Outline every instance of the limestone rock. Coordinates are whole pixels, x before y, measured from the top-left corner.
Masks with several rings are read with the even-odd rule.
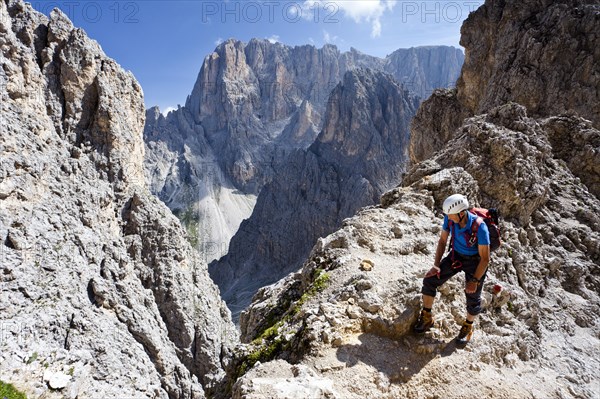
[[[596,1],[553,1],[547,0],[532,4],[513,1],[488,0],[482,7],[470,14],[461,29],[461,44],[468,54],[457,85],[459,101],[472,113],[483,113],[496,106],[512,101],[522,104],[532,116],[548,116],[561,114],[568,110],[576,112],[579,116],[591,120],[596,128],[600,127],[600,114],[599,81],[597,71],[597,61],[600,57],[600,48],[592,44],[600,27],[600,22],[597,17],[598,5]]]
[[[489,204],[500,208],[504,216],[518,219],[523,223],[528,223],[533,212],[547,201],[549,193],[549,180],[552,176],[544,163],[552,158],[552,148],[546,137],[545,132],[535,120],[528,118],[524,107],[516,104],[509,104],[493,109],[487,114],[468,119],[457,133],[457,137],[449,143],[431,159],[441,170],[459,166],[477,180],[484,200],[494,200]],[[417,169],[428,168],[428,162],[417,166],[407,173],[404,184],[409,185],[424,174]],[[540,162],[523,162],[524,159],[535,160]],[[446,178],[451,176],[446,172]]]
[[[177,215],[186,229],[190,241],[203,258],[208,262],[221,257],[227,253],[230,239],[238,229],[242,220],[249,217],[257,199],[253,194],[245,194],[236,189],[233,182],[223,173],[218,158],[208,143],[203,126],[194,124],[191,114],[184,108],[172,112],[165,118],[156,107],[146,112],[147,118],[144,133],[147,151],[145,160],[147,180],[151,190]]]
[[[596,197],[600,198],[600,137],[599,130],[592,127],[590,123],[580,118],[570,116],[555,116],[542,121],[542,126],[547,133],[552,146],[553,151],[556,156],[566,162],[573,174],[581,179],[581,180]]]
[[[418,163],[428,158],[441,149],[446,142],[451,138],[457,128],[461,125],[464,118],[469,116],[458,101],[456,89],[441,89],[434,91],[430,97],[423,101],[411,123],[411,138],[409,148],[409,154],[411,163]]]
[[[374,265],[374,264],[371,260],[367,259],[365,259],[361,261],[360,265],[360,269],[364,271],[370,271],[373,269]]]
[[[71,378],[70,376],[66,375],[61,372],[56,372],[46,371],[43,377],[44,381],[47,381],[50,388],[55,389],[62,389],[66,387]]]
[[[598,344],[597,324],[582,315],[600,307],[598,271],[600,256],[600,225],[586,210],[595,209],[600,203],[574,175],[563,161],[555,158],[542,121],[527,117],[524,108],[514,104],[508,104],[483,115],[467,120],[460,136],[445,145],[440,154],[407,174],[404,187],[399,187],[386,194],[386,206],[366,208],[345,221],[342,229],[320,241],[301,270],[278,283],[274,296],[257,296],[245,314],[257,316],[266,300],[277,304],[280,317],[273,320],[281,330],[297,331],[290,347],[273,355],[318,370],[317,377],[330,379],[336,392],[347,390],[349,398],[370,397],[384,389],[391,397],[409,397],[428,380],[428,394],[455,397],[486,392],[495,398],[557,395],[568,390],[582,396],[594,396],[594,379],[590,377],[600,365],[591,352],[581,352],[574,348]],[[484,289],[485,312],[481,314],[476,326],[476,338],[464,352],[453,349],[453,341],[465,316],[464,281],[458,276],[446,283],[434,305],[435,326],[426,336],[417,338],[408,333],[419,312],[421,279],[433,261],[433,251],[436,245],[442,220],[441,203],[451,182],[458,192],[468,192],[475,205],[486,205],[493,201],[511,210],[501,222],[503,246],[493,254]],[[516,169],[514,174],[501,173],[496,163],[477,161],[477,171],[462,160],[472,158],[475,141],[490,153],[515,148],[506,156],[525,169]],[[297,284],[300,275],[310,276],[316,268],[322,268],[329,276],[329,284],[321,291],[314,293],[310,284]],[[516,199],[536,192],[536,184],[546,188],[543,201],[532,199],[522,213],[510,205]],[[356,264],[366,253],[377,266],[369,273],[356,274]],[[513,174],[526,179],[528,174],[539,177],[536,183],[514,184]],[[576,375],[573,381],[565,382],[544,378],[548,375]],[[394,223],[411,234],[389,235]],[[429,254],[404,249],[421,247],[421,241],[432,250]],[[372,252],[358,243],[366,238],[379,250]],[[491,192],[488,176],[494,174],[494,185],[504,189]],[[477,384],[464,391],[463,380],[476,380]],[[450,371],[457,378],[436,382]],[[278,362],[262,362],[259,368],[273,367]],[[356,313],[355,302],[366,311]],[[318,315],[309,310],[319,305]],[[496,285],[503,286],[499,293],[493,290]],[[442,162],[448,169],[435,169]],[[452,366],[466,363],[473,367]],[[357,377],[364,383],[355,385]]]
[[[73,26],[66,16],[56,9],[48,18],[33,10],[29,4],[13,0],[0,2],[0,80],[1,92],[0,111],[0,203],[0,319],[3,329],[0,380],[14,383],[32,397],[53,395],[48,388],[63,389],[65,396],[156,397],[204,398],[204,393],[227,395],[221,387],[228,383],[226,372],[236,334],[228,312],[207,272],[207,267],[192,250],[179,223],[166,206],[150,194],[143,177],[143,139],[144,113],[142,91],[133,76],[104,55],[99,45]],[[49,380],[49,387],[40,383]]]
[[[361,296],[363,297],[358,301],[358,305],[364,310],[371,313],[377,313],[382,307],[382,303],[381,298],[374,294],[366,293]]]
[[[402,83],[407,89],[416,94],[424,100],[430,96],[435,89],[451,88],[455,86],[456,78],[460,73],[465,57],[462,51],[453,47],[443,46],[423,46],[406,49],[398,49],[386,57],[387,62],[384,68],[384,71],[392,74],[397,81]]]
[[[599,129],[600,102],[599,93],[600,82],[596,67],[600,54],[598,47],[591,44],[600,28],[597,16],[597,1],[541,1],[534,5],[512,1],[487,0],[484,5],[470,15],[461,28],[461,45],[465,47],[466,57],[455,91],[437,92],[424,102],[412,124],[411,133],[411,162],[418,162],[427,158],[442,147],[443,143],[454,137],[464,118],[489,112],[493,108],[512,102],[522,104],[531,117],[555,117],[566,113],[590,120],[594,128]],[[558,122],[552,122],[553,130],[563,130]]]
[[[239,399],[243,398],[250,399],[258,399],[267,397],[296,399],[311,398],[334,398],[341,397],[339,392],[333,389],[333,381],[317,376],[315,372],[307,366],[299,365],[291,365],[284,361],[277,361],[267,365],[259,365],[237,382],[233,389],[233,399]]]
[[[341,229],[319,240],[301,270],[281,280],[273,297],[257,296],[245,313],[252,319],[265,310],[261,303],[276,303],[278,317],[270,321],[280,330],[297,332],[286,348],[275,352],[259,366],[267,369],[283,359],[315,369],[319,378],[328,378],[343,398],[382,397],[422,398],[424,385],[430,397],[594,397],[600,363],[591,349],[600,345],[595,313],[600,309],[600,219],[597,215],[597,130],[591,110],[598,106],[597,93],[580,83],[588,78],[589,55],[597,50],[588,45],[597,31],[597,6],[582,2],[557,2],[540,2],[531,5],[521,2],[488,0],[463,26],[463,42],[467,44],[467,58],[455,99],[451,92],[438,92],[421,114],[418,126],[425,127],[416,138],[428,141],[414,144],[415,161],[428,157],[410,168],[400,185],[381,196],[381,205],[364,208],[344,221]],[[421,307],[421,280],[432,264],[442,221],[441,204],[449,193],[465,193],[473,205],[500,208],[503,245],[493,254],[484,285],[485,310],[475,323],[476,335],[465,350],[458,350],[453,342],[465,317],[464,280],[457,275],[442,287],[434,305],[434,328],[420,338],[409,333]],[[356,263],[368,256],[377,266],[371,271],[357,273]],[[590,101],[588,111],[572,107],[579,95],[578,86]],[[369,304],[369,298],[382,305],[374,312],[355,312],[356,304]],[[319,275],[315,270],[326,272],[328,284],[321,290],[313,290]],[[575,46],[566,50],[570,61],[561,60],[560,40]],[[562,113],[568,108],[587,113],[591,123],[570,112]],[[462,108],[461,115],[478,114],[462,121],[452,113]],[[567,87],[564,98],[557,99],[555,89]],[[442,115],[439,126],[426,119]],[[431,131],[435,138],[427,138],[427,128],[453,131]],[[516,97],[527,94],[526,100],[505,97],[512,92]],[[521,60],[531,60],[531,66],[520,64]],[[533,82],[523,80],[530,72]],[[571,59],[583,63],[575,67]]]

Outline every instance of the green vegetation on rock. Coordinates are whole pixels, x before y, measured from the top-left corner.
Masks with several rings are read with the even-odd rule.
[[[197,248],[199,241],[199,217],[197,212],[192,208],[194,207],[190,207],[182,212],[174,211],[174,214],[179,218],[182,225],[185,229],[187,233],[187,238],[191,245],[195,248]]]
[[[329,284],[330,276],[328,273],[324,273],[322,269],[317,269],[315,272],[315,278],[313,282],[297,302],[293,309],[292,314],[298,313],[300,309],[309,299],[313,297],[318,293],[324,290]]]
[[[285,303],[288,310],[280,319],[274,317],[270,318],[264,329],[252,342],[252,351],[241,358],[236,369],[235,381],[242,376],[258,362],[266,362],[274,359],[284,351],[288,350],[292,343],[284,338],[285,333],[294,333],[293,327],[282,334],[282,330],[300,310],[303,304],[324,290],[328,285],[330,281],[330,275],[319,268],[314,271],[313,282],[296,302],[293,308],[289,308],[291,302]]]
[[[26,364],[28,364],[28,365],[32,363],[36,360],[37,360],[38,357],[38,353],[36,352],[34,352],[27,361]]]
[[[27,399],[26,395],[23,393],[19,391],[11,384],[6,383],[0,380],[0,398],[3,399]]]

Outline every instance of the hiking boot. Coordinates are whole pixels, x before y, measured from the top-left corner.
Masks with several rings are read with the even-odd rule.
[[[420,334],[423,333],[427,331],[432,327],[434,323],[432,315],[432,314],[433,313],[422,310],[416,323],[413,327],[413,331]]]
[[[473,324],[468,324],[465,322],[462,326],[460,331],[457,337],[457,345],[461,345],[463,346],[467,345],[470,340],[471,340],[473,333]]]

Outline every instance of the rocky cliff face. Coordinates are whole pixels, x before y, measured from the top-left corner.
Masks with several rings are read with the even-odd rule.
[[[486,1],[485,5],[469,16],[462,28],[461,44],[466,50],[465,64],[458,83],[458,98],[471,113],[481,113],[495,106],[511,101],[521,104],[534,116],[558,115],[568,110],[592,121],[596,128],[600,126],[600,100],[597,62],[600,58],[600,49],[595,45],[599,30],[598,7],[600,3],[596,1],[552,1],[547,0],[530,4],[514,1]]]
[[[381,194],[399,180],[404,169],[408,140],[408,125],[418,106],[418,98],[412,96],[387,74],[362,69],[346,73],[343,82],[333,90],[325,115],[324,127],[317,139],[306,151],[298,150],[278,170],[273,182],[267,185],[260,194],[253,215],[241,224],[240,231],[233,237],[229,255],[210,266],[211,275],[219,285],[230,308],[238,311],[244,308],[259,287],[277,280],[289,272],[298,268],[317,238],[327,235],[347,217],[352,215],[361,207],[375,203]]]
[[[451,88],[455,86],[456,78],[460,73],[461,68],[464,62],[464,55],[462,51],[453,47],[443,46],[424,46],[405,49],[399,49],[386,57],[385,71],[393,75],[395,79],[403,84],[406,88],[419,96],[424,100],[428,98],[432,93],[434,89],[445,88]]]
[[[542,1],[532,4],[515,1],[487,1],[484,5],[470,15],[462,27],[461,45],[465,47],[465,61],[457,86],[457,92],[450,98],[445,92],[435,93],[422,107],[411,131],[414,138],[413,161],[420,161],[432,155],[435,150],[439,150],[445,138],[452,136],[465,117],[485,112],[493,107],[512,101],[522,104],[532,116],[541,117],[555,116],[567,112],[591,120],[595,128],[600,127],[600,111],[599,84],[597,66],[600,55],[598,47],[594,44],[600,29],[597,1]],[[438,116],[439,108],[433,104],[442,102],[451,102],[453,111],[447,115]]]
[[[0,380],[10,382],[31,397],[126,397],[198,398],[218,392],[227,381],[225,370],[236,334],[228,312],[203,263],[188,244],[180,224],[167,207],[151,195],[144,182],[143,166],[144,148],[142,133],[144,122],[142,90],[132,75],[104,55],[98,44],[90,39],[58,10],[46,18],[21,1],[0,1],[0,80],[2,99],[0,103],[0,204],[0,320],[1,328]]]
[[[256,196],[238,190],[231,179],[221,170],[219,159],[208,142],[201,125],[195,125],[189,112],[184,107],[165,118],[156,107],[147,111],[147,120],[144,131],[144,137],[147,151],[145,161],[147,177],[151,191],[170,207],[185,227],[191,243],[204,260],[209,261],[219,258],[227,253],[230,240],[237,230],[241,221],[249,217],[256,202]]]
[[[456,129],[469,114],[461,105],[456,96],[457,89],[442,89],[440,90],[435,90],[431,96],[425,101],[421,105],[411,123],[411,139],[409,145],[409,156],[412,163],[417,163],[430,157],[446,143],[453,135]]]
[[[261,289],[241,319],[242,340],[253,343],[255,349],[247,365],[255,365],[234,385],[234,397],[291,396],[307,392],[314,398],[406,397],[413,398],[440,396],[454,398],[486,396],[491,398],[562,397],[595,397],[600,363],[593,352],[584,348],[598,347],[600,326],[594,315],[600,310],[600,221],[595,212],[600,203],[561,160],[554,155],[545,120],[530,119],[521,105],[507,104],[465,121],[458,136],[432,158],[415,166],[407,175],[402,186],[383,195],[380,206],[362,209],[355,217],[345,220],[343,228],[318,242],[302,269],[272,286]],[[442,223],[441,203],[449,193],[464,192],[475,205],[500,207],[505,216],[501,221],[503,246],[493,254],[483,294],[485,310],[476,322],[474,339],[464,351],[453,343],[465,315],[462,274],[443,285],[434,307],[435,327],[422,337],[409,333],[420,309],[421,278],[431,266]],[[600,133],[581,118],[571,117],[567,122],[598,138]],[[502,286],[499,294],[494,291],[494,285]],[[480,148],[492,157],[481,156]]]
[[[422,96],[427,96],[432,87],[447,87],[456,81],[462,61],[462,52],[450,47],[427,47],[398,51],[384,59],[368,56],[353,49],[343,54],[335,46],[327,45],[320,49],[308,45],[295,47],[253,39],[247,44],[233,40],[222,43],[205,60],[192,93],[184,106],[164,117],[155,109],[149,110],[145,129],[146,153],[146,174],[152,190],[188,225],[200,251],[210,261],[227,253],[229,242],[242,220],[250,216],[258,194],[273,177],[275,171],[294,150],[308,148],[323,127],[323,118],[330,92],[342,79],[346,71],[362,67],[391,72],[405,87]],[[195,230],[199,220],[209,233],[198,235]]]

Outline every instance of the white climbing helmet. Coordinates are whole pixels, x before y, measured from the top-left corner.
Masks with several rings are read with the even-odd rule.
[[[469,208],[469,204],[467,198],[460,194],[455,194],[450,196],[444,201],[443,206],[443,212],[446,214],[457,214],[464,210],[466,210]]]

